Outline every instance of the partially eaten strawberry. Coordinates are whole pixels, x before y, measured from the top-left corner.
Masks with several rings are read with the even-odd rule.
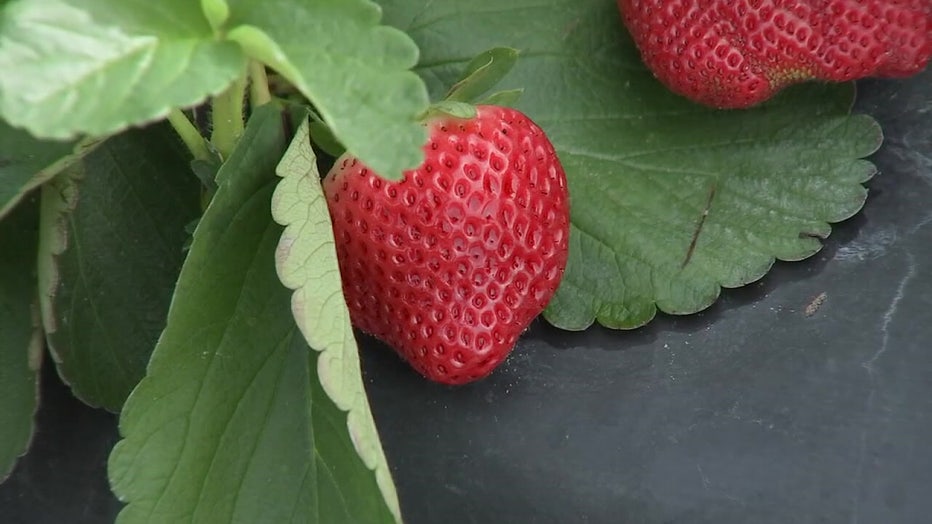
[[[663,84],[675,92],[701,103],[720,108],[744,108],[764,101],[786,86],[809,80],[840,82],[872,76],[887,77],[906,77],[921,71],[932,56],[932,0],[617,0],[622,17],[646,64]]]

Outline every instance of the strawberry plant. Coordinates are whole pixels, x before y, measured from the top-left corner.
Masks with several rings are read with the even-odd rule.
[[[641,2],[594,0],[503,6],[499,1],[297,0],[161,0],[10,0],[0,4],[0,249],[0,477],[11,471],[31,438],[38,367],[54,366],[82,402],[120,414],[120,439],[109,458],[108,473],[114,493],[125,503],[119,522],[389,522],[401,520],[406,500],[399,501],[366,396],[353,325],[382,338],[425,375],[453,384],[482,378],[513,351],[521,351],[520,333],[537,313],[559,328],[581,331],[594,323],[628,330],[648,323],[657,313],[690,314],[708,307],[724,288],[741,286],[761,278],[776,260],[801,260],[817,252],[832,226],[860,210],[874,166],[864,159],[880,146],[880,129],[869,116],[849,114],[855,91],[850,83],[769,83],[748,109],[723,111],[695,103],[662,86],[682,80],[651,69],[667,51],[651,47],[662,31],[639,18]],[[909,48],[910,62],[861,63],[873,54],[844,56],[860,74],[913,73],[929,59],[927,29],[929,8],[922,2],[888,2],[924,10],[924,24],[902,24],[869,47],[890,58],[889,46]],[[826,54],[769,70],[790,79],[850,80],[811,70]],[[725,94],[717,82],[713,95],[697,97],[718,106],[750,105],[746,90]],[[708,61],[713,69],[731,67],[727,57]]]

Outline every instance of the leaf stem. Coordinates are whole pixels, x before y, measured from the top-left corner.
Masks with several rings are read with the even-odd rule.
[[[212,112],[212,119],[213,131],[211,137],[211,142],[224,160],[229,157],[245,129],[243,107],[247,81],[246,76],[239,76],[228,89],[213,99]]]
[[[251,106],[255,108],[265,104],[271,101],[271,94],[269,88],[268,78],[266,72],[265,64],[256,60],[251,60],[249,63],[250,97]]]
[[[173,108],[168,116],[168,121],[185,144],[195,159],[209,161],[212,156],[205,140],[198,130],[182,111],[178,108]]]

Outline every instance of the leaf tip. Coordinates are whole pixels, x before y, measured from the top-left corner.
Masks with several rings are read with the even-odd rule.
[[[201,0],[202,9],[212,29],[216,32],[220,31],[230,16],[230,11],[229,6],[225,0]]]

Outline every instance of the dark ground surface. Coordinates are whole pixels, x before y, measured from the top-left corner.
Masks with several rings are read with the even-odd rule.
[[[525,336],[508,364],[487,380],[465,388],[443,390],[416,377],[385,348],[368,338],[361,341],[373,409],[409,524],[458,523],[884,523],[932,523],[932,271],[932,189],[932,70],[907,81],[863,81],[856,109],[880,120],[888,140],[873,160],[881,171],[869,184],[871,196],[863,212],[836,228],[821,253],[802,263],[779,264],[759,283],[724,293],[720,301],[704,313],[683,318],[662,317],[636,332],[615,332],[598,328],[568,334],[539,323]],[[76,402],[46,367],[35,445],[0,491],[0,524],[93,524],[111,522],[119,508],[105,481],[106,458],[116,438],[116,419]],[[809,306],[824,293],[821,307]]]

